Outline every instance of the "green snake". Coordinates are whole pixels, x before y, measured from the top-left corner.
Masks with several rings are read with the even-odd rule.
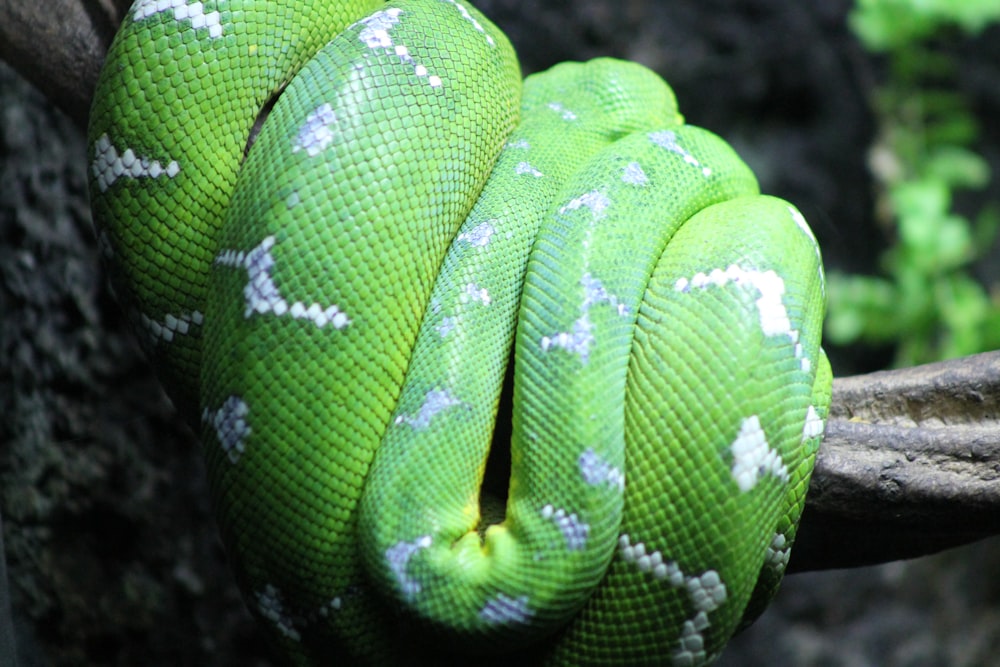
[[[115,289],[180,413],[200,429],[218,523],[245,599],[284,662],[297,665],[396,664],[699,665],[714,661],[732,634],[759,614],[777,587],[788,557],[830,401],[831,371],[819,342],[825,301],[820,251],[802,215],[785,201],[761,195],[750,169],[715,134],[684,123],[669,86],[644,66],[608,59],[563,64],[523,80],[509,40],[478,11],[458,0],[343,1],[137,0],[127,15],[100,77],[89,128],[92,209]]]

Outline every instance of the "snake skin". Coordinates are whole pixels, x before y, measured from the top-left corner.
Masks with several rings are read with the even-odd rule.
[[[293,665],[372,664],[704,665],[713,662],[733,633],[764,610],[784,571],[830,402],[831,372],[819,341],[825,300],[821,256],[808,224],[790,203],[760,194],[755,176],[724,141],[685,122],[668,85],[644,66],[608,59],[563,64],[524,80],[507,38],[474,8],[457,0],[379,2],[138,0],[127,15],[100,79],[89,128],[92,208],[117,293],[182,417],[200,429],[220,531],[244,595],[282,660]],[[255,126],[262,108],[270,110],[257,135]]]

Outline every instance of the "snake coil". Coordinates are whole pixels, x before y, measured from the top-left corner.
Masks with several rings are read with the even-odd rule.
[[[218,521],[246,601],[289,664],[454,664],[460,655],[483,654],[476,663],[573,665],[708,664],[735,630],[761,612],[781,579],[829,406],[831,373],[819,341],[824,304],[822,263],[814,237],[796,208],[760,193],[752,172],[718,136],[684,123],[668,85],[640,65],[607,59],[565,64],[523,80],[506,36],[461,0],[340,1],[137,0],[117,35],[100,80],[89,127],[92,208],[116,290],[180,412],[201,430]],[[277,99],[248,152],[248,137],[262,109]],[[494,433],[496,424],[510,424],[510,448]],[[499,493],[483,479],[500,471]],[[509,450],[509,468],[489,462]]]

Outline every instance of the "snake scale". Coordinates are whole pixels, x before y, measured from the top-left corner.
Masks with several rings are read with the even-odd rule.
[[[829,405],[831,372],[819,342],[825,301],[820,250],[800,213],[785,201],[761,195],[752,172],[721,138],[683,122],[669,85],[643,66],[609,59],[563,64],[524,80],[507,38],[475,9],[458,0],[343,1],[137,0],[127,15],[100,77],[89,129],[92,209],[117,293],[179,411],[200,430],[218,522],[245,599],[283,661],[297,665],[376,664],[702,665],[714,661],[733,632],[760,614],[782,577]]]

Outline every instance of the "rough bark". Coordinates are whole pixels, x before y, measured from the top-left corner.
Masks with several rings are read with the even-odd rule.
[[[23,2],[16,0],[4,0],[0,5],[0,59],[9,63],[74,120],[81,127],[85,127],[91,98],[104,57],[129,2],[122,0],[50,0],[44,2]]]
[[[833,404],[810,487],[807,507],[792,563],[792,569],[819,569],[888,561],[926,554],[1000,533],[1000,352],[989,353],[911,368],[836,379]]]

